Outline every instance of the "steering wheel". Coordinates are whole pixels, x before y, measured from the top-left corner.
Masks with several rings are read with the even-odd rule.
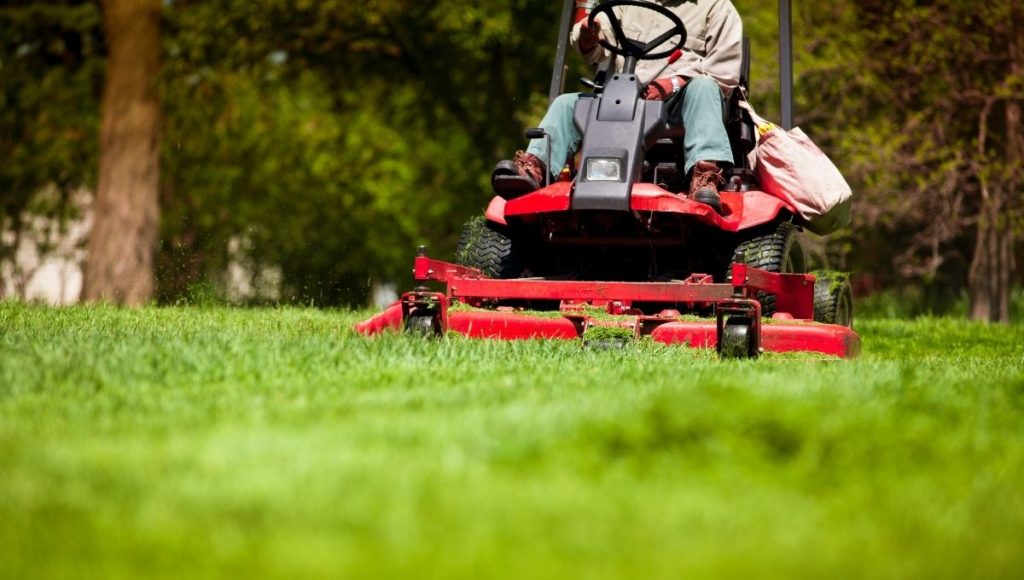
[[[659,60],[667,57],[677,50],[682,48],[687,38],[687,34],[684,24],[678,16],[667,8],[661,5],[639,0],[608,0],[600,5],[589,14],[588,26],[592,28],[596,17],[601,14],[605,14],[609,21],[618,46],[614,46],[602,37],[598,37],[601,46],[615,54],[640,60]],[[646,43],[628,38],[623,31],[622,25],[613,9],[621,6],[633,6],[653,11],[670,20],[673,25],[669,30],[656,38]],[[681,37],[678,43],[667,50],[655,53],[653,51],[677,35]]]

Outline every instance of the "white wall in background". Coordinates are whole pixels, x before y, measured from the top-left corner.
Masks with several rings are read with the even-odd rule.
[[[6,261],[0,264],[0,298],[13,298],[55,305],[69,305],[78,302],[82,287],[82,266],[85,255],[85,242],[91,226],[91,214],[88,207],[89,194],[83,193],[76,196],[76,203],[81,217],[66,224],[62,231],[58,220],[39,217],[31,220],[18,243],[13,263]],[[16,242],[13,232],[5,231],[1,234],[5,245],[12,245]],[[41,251],[49,244],[53,245],[48,251]]]

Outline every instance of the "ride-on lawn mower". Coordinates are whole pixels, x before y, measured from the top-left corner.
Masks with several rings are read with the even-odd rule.
[[[859,353],[860,339],[850,328],[852,317],[851,291],[845,276],[824,272],[807,274],[800,239],[802,218],[788,202],[762,191],[747,159],[755,144],[755,127],[747,111],[739,106],[749,75],[749,50],[745,43],[741,90],[735,90],[724,113],[735,159],[721,195],[721,212],[688,198],[681,151],[684,128],[668,122],[673,101],[646,101],[634,70],[639,59],[663,59],[683,47],[687,34],[680,19],[660,5],[634,0],[611,0],[578,17],[616,19],[613,8],[627,4],[651,9],[672,21],[672,30],[647,43],[626,37],[616,22],[612,27],[617,44],[601,42],[624,59],[625,68],[607,78],[583,82],[595,92],[580,97],[573,118],[583,135],[578,168],[568,166],[558,179],[522,196],[494,197],[483,216],[469,220],[460,239],[455,264],[431,259],[422,246],[415,259],[414,278],[420,285],[383,312],[356,326],[357,331],[372,335],[392,328],[431,336],[454,332],[470,337],[505,339],[586,339],[595,335],[645,337],[664,343],[717,349],[723,358],[757,357],[761,351],[808,351],[849,358]],[[551,97],[560,93],[573,0],[565,0]],[[529,138],[547,138],[542,129],[527,131]],[[430,290],[429,282],[440,283],[444,290]],[[790,55],[783,38],[783,60]]]

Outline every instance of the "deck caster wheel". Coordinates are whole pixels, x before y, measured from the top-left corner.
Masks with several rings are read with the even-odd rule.
[[[441,335],[440,323],[437,314],[432,312],[426,313],[420,313],[411,313],[405,320],[404,328],[407,334],[420,337],[436,337]]]
[[[721,341],[719,352],[721,359],[731,358],[741,359],[746,358],[756,358],[759,354],[758,350],[755,345],[753,321],[745,317],[730,317],[723,326]]]

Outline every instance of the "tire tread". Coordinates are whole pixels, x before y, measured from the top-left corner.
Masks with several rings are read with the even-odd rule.
[[[741,242],[733,252],[732,262],[741,262],[751,266],[771,272],[781,272],[788,254],[795,251],[802,253],[802,249],[796,239],[798,230],[792,222],[780,222],[767,233],[757,234]],[[771,317],[776,312],[777,295],[759,292],[758,297],[762,306],[762,316]],[[797,270],[803,270],[803,258],[801,254]],[[731,266],[726,273],[726,281],[731,281]]]
[[[484,216],[475,216],[465,223],[456,250],[456,263],[481,270],[488,276],[494,278],[516,278],[520,272],[514,240],[502,231],[499,225],[490,223]]]

